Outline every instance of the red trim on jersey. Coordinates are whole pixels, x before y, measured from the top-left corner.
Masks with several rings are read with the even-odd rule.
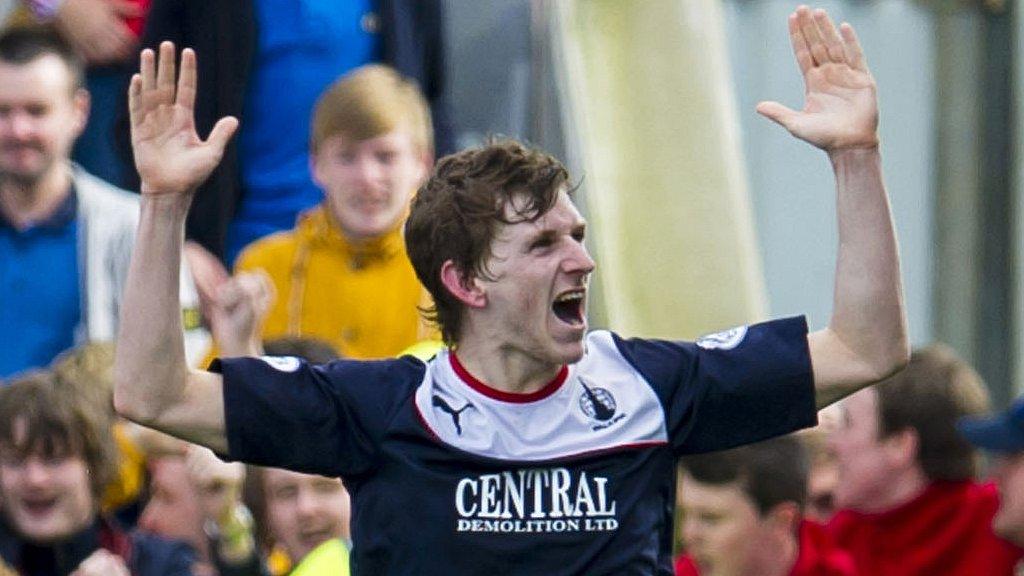
[[[515,393],[498,390],[474,377],[462,364],[453,350],[449,356],[451,366],[458,377],[474,390],[492,399],[512,403],[527,403],[541,400],[550,396],[556,392],[566,380],[568,375],[568,367],[563,365],[556,376],[539,390],[529,393]]]

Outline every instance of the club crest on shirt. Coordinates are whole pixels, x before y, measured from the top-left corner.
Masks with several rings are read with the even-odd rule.
[[[589,386],[581,378],[581,384],[584,390],[579,402],[581,410],[589,417],[601,421],[606,421],[611,419],[615,414],[617,406],[614,398],[610,392],[603,388]]]
[[[748,330],[748,326],[740,326],[734,328],[713,334],[706,335],[699,338],[695,341],[696,345],[702,348],[709,350],[717,349],[724,350],[731,350],[740,344],[744,339]]]
[[[289,356],[261,356],[260,359],[271,367],[282,372],[295,372],[300,368],[301,362],[297,357]]]
[[[579,399],[580,410],[589,418],[598,422],[591,428],[595,431],[609,427],[625,418],[625,414],[616,412],[618,408],[615,398],[607,389],[595,386],[580,378],[580,383],[583,389]]]

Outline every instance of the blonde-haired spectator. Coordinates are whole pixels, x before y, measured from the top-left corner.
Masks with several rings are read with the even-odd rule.
[[[265,271],[277,295],[263,324],[262,337],[303,336],[318,338],[330,343],[347,358],[368,359],[390,357],[436,334],[418,312],[431,303],[408,259],[402,231],[411,198],[427,176],[433,159],[433,135],[429,106],[415,83],[384,65],[364,65],[340,79],[322,94],[314,111],[310,139],[310,162],[315,182],[323,189],[324,202],[300,217],[294,228],[256,241],[242,252],[236,264],[237,272]],[[213,258],[193,246],[188,255],[208,301],[223,297],[224,286],[232,286]],[[218,329],[214,305],[207,308],[215,333]]]

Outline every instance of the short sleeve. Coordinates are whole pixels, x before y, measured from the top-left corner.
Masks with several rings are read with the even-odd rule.
[[[215,361],[210,370],[223,374],[225,415],[228,446],[227,459],[330,476],[351,476],[365,473],[375,466],[381,437],[398,407],[409,400],[416,385],[423,379],[425,364],[411,357],[373,362],[341,360],[317,367],[295,357],[224,358]]]
[[[635,339],[616,339],[619,350],[655,390],[664,407],[668,434],[674,451],[679,455],[721,450],[766,439],[815,425],[817,421],[813,375],[808,345],[806,320],[802,317],[793,317],[734,329],[702,338],[693,343]]]

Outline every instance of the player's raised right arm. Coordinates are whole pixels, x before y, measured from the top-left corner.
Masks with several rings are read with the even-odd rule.
[[[175,47],[167,41],[160,45],[159,60],[151,50],[142,51],[140,70],[131,80],[129,98],[133,153],[141,181],[141,217],[121,310],[115,368],[115,407],[122,416],[224,453],[227,448],[221,375],[189,369],[185,359],[179,295],[179,275],[185,220],[195,189],[207,178],[222,157],[225,146],[237,127],[236,118],[221,118],[204,142],[195,131],[194,107],[197,79],[195,53],[186,48],[182,53],[180,76],[175,73]]]

